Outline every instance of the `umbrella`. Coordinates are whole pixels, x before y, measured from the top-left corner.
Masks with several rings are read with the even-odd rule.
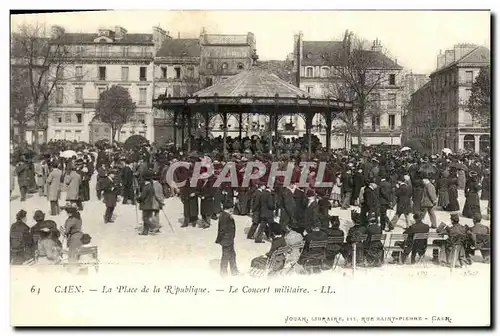
[[[442,152],[446,154],[451,154],[452,152],[452,150],[448,148],[444,148],[443,147]]]
[[[403,149],[402,147],[400,151],[407,151],[412,149],[409,147],[403,147]]]
[[[71,150],[67,150],[60,153],[60,155],[61,157],[66,158],[70,158],[74,156],[77,156],[77,153],[75,151]]]
[[[455,168],[458,170],[461,170],[468,171],[468,169],[465,165],[461,163],[454,162],[450,164],[450,167]]]

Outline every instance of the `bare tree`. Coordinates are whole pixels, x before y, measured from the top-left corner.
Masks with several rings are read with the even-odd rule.
[[[353,101],[353,115],[355,128],[347,127],[346,130],[356,131],[358,139],[358,147],[362,148],[362,141],[365,122],[370,116],[380,116],[381,112],[381,101],[386,100],[381,98],[379,91],[383,86],[390,84],[391,76],[403,69],[388,57],[387,51],[377,50],[371,50],[367,48],[368,42],[356,36],[351,32],[346,32],[340,50],[334,54],[323,55],[325,63],[331,69],[326,86],[327,95],[334,97],[340,100]]]
[[[471,96],[467,103],[469,112],[476,122],[482,126],[489,127],[491,123],[491,75],[490,66],[482,67],[479,74],[472,85]]]
[[[15,90],[11,95],[11,117],[17,122],[22,136],[29,121],[34,124],[35,140],[35,146],[38,146],[38,130],[43,126],[47,119],[48,108],[51,97],[57,85],[68,79],[65,70],[67,57],[70,53],[68,48],[65,44],[56,43],[47,36],[45,26],[37,24],[21,24],[11,35],[11,76],[11,87]],[[22,85],[22,87],[13,87],[17,85]]]

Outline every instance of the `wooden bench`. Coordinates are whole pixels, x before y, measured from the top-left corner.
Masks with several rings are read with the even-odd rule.
[[[343,236],[341,237],[329,237],[327,240],[326,251],[328,250],[329,246],[336,245],[342,245],[344,242],[344,238]],[[333,271],[337,267],[339,260],[340,262],[341,253],[337,253],[334,260]]]
[[[415,233],[413,236],[413,238],[411,244],[412,250],[414,245],[416,241],[423,240],[427,241],[429,237],[429,233]],[[425,254],[427,250],[427,246],[422,255],[418,255],[417,258],[419,258],[415,261],[418,263],[424,263],[425,266]]]
[[[323,241],[310,241],[308,246],[308,250],[305,252],[304,259],[304,268],[308,274],[315,270],[321,270],[322,265],[326,257],[326,248],[328,243],[328,239]],[[318,252],[319,257],[314,257],[313,259],[309,259],[308,256],[309,251],[313,249],[315,250],[319,250],[322,252]],[[309,263],[312,261],[316,262],[312,264]]]
[[[352,262],[353,272],[356,268],[357,258],[357,252],[358,254],[357,248],[357,244],[360,243],[364,243],[367,239],[368,235],[364,234],[359,237],[359,240],[353,240],[351,244],[352,244],[353,254],[352,258]],[[361,260],[364,260],[364,252],[362,248],[361,251],[359,251],[361,254]]]

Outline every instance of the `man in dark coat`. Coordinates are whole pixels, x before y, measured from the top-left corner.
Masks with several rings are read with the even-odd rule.
[[[247,239],[254,239],[255,233],[258,227],[259,227],[260,221],[261,200],[260,199],[265,187],[264,183],[260,183],[258,187],[255,191],[253,196],[254,202],[253,200],[252,215],[252,224],[247,234]]]
[[[220,268],[220,272],[222,276],[226,276],[228,273],[228,263],[230,268],[232,275],[238,275],[239,273],[236,262],[236,254],[234,249],[235,227],[234,217],[233,219],[231,212],[232,205],[227,202],[223,204],[223,211],[219,217],[218,228],[218,232],[217,237],[215,243],[221,245],[222,249],[222,254]]]
[[[255,243],[262,243],[262,234],[265,233],[267,238],[270,239],[270,226],[274,221],[275,202],[275,198],[273,193],[270,187],[266,185],[260,196],[259,201],[260,206],[258,210],[259,216],[259,224],[257,230],[255,234]]]
[[[406,223],[406,228],[408,228],[410,224],[409,223],[409,213],[411,213],[411,192],[409,187],[404,181],[404,176],[400,175],[398,178],[398,183],[396,186],[395,192],[397,200],[396,213],[392,219],[389,225],[389,231],[392,231],[394,227],[397,223],[401,215],[404,214]]]
[[[26,197],[30,180],[30,170],[29,165],[26,159],[23,157],[21,162],[18,163],[16,167],[16,174],[18,179],[18,183],[21,196],[21,200],[23,203],[26,199]]]
[[[293,195],[295,202],[295,218],[298,223],[305,223],[305,213],[308,203],[308,199],[306,195],[305,191],[299,188],[295,188]]]
[[[213,186],[214,182],[215,182],[213,178],[206,178],[199,181],[199,193],[201,201],[200,204],[200,213],[202,218],[202,222],[199,227],[204,229],[210,227],[210,220],[214,213],[214,204],[215,189]]]
[[[373,236],[382,234],[382,230],[377,221],[377,217],[376,213],[370,213],[368,216],[368,224],[366,228],[367,239],[364,248],[364,254],[367,262],[369,266],[380,267],[383,261],[383,244],[381,240],[375,239],[374,240]]]
[[[351,214],[351,218],[354,224],[354,226],[350,228],[346,237],[346,241],[344,244],[344,248],[342,254],[346,262],[344,266],[348,267],[352,264],[353,254],[353,245],[356,244],[356,251],[357,249],[356,259],[357,263],[363,263],[363,253],[360,253],[361,249],[363,249],[363,245],[362,236],[367,234],[366,225],[362,225],[360,221],[360,217],[359,213],[352,211]]]
[[[479,249],[483,258],[484,262],[489,262],[490,256],[490,250],[488,250],[490,247],[490,229],[486,226],[481,223],[481,215],[476,215],[473,219],[474,226],[467,231],[468,236],[466,252],[466,258],[470,263],[471,256],[475,254],[476,249]]]
[[[361,188],[365,185],[365,178],[362,169],[358,169],[356,173],[354,174],[353,179],[353,188],[351,196],[351,205],[357,205],[359,196],[360,196],[360,192]]]
[[[320,272],[320,267],[324,259],[325,251],[323,248],[314,248],[310,247],[311,242],[316,241],[327,241],[328,237],[326,233],[320,229],[318,224],[314,224],[316,225],[311,226],[308,233],[305,235],[304,240],[305,240],[304,247],[298,261],[298,265],[303,265],[306,270],[311,267],[312,271],[316,273]]]
[[[367,223],[367,213],[375,213],[377,217],[378,222],[378,215],[380,210],[379,199],[379,189],[372,179],[368,179],[366,182],[362,197],[360,197],[360,202],[361,210],[360,217],[361,223]]]
[[[302,227],[309,233],[311,232],[312,228],[316,227],[320,227],[319,212],[319,208],[314,190],[310,189],[306,191],[307,203],[304,213],[303,211],[303,222]]]
[[[150,230],[153,226],[152,219],[154,212],[154,208],[153,203],[156,198],[154,189],[152,181],[153,176],[152,172],[147,171],[143,173],[144,183],[144,187],[141,193],[138,197],[136,201],[140,203],[140,210],[142,211],[143,229],[142,233],[139,235],[148,235]]]
[[[330,216],[330,226],[326,228],[322,228],[322,231],[326,233],[328,238],[341,238],[342,242],[343,242],[344,238],[344,232],[340,228],[340,223],[339,216]],[[336,244],[336,243],[327,245],[326,253],[325,266],[329,268],[333,267],[334,261],[337,254],[342,252],[343,247],[343,243]]]
[[[303,230],[300,226],[295,216],[296,212],[296,206],[295,199],[293,193],[296,187],[294,184],[293,186],[287,186],[282,189],[280,206],[281,205],[280,221],[279,223],[282,228],[287,226],[297,232],[302,234]]]
[[[393,193],[392,189],[392,185],[386,180],[386,176],[381,176],[379,188],[379,195],[380,195],[379,199],[380,209],[380,227],[382,231],[385,230],[386,224],[390,225],[389,226],[389,230],[392,230],[393,228],[390,223],[387,213],[388,209],[392,208]]]
[[[104,216],[104,223],[113,223],[112,217],[118,198],[119,190],[120,190],[118,185],[116,185],[115,176],[112,172],[107,177],[105,181],[102,182],[103,200],[106,206],[106,210]]]
[[[198,191],[196,187],[190,187],[190,181],[186,179],[186,184],[180,188],[180,197],[182,201],[183,205],[183,211],[184,221],[181,227],[187,227],[190,223],[194,228],[198,220],[198,214],[199,210],[198,203]],[[186,175],[190,173],[186,171]]]
[[[404,249],[401,258],[403,265],[411,251],[411,263],[414,264],[416,255],[419,254],[422,258],[426,252],[427,246],[427,239],[418,240],[414,241],[414,235],[417,233],[429,233],[429,225],[422,222],[423,217],[421,213],[417,213],[413,215],[415,223],[405,230],[403,233],[408,235],[404,242],[395,242],[395,245],[399,246]],[[399,256],[397,251],[392,253],[392,256],[395,260]]]
[[[97,170],[97,171],[96,192],[98,200],[101,200],[102,194],[102,184],[105,180],[107,176],[107,170],[105,165],[103,163]]]
[[[10,261],[12,265],[20,265],[27,261],[33,257],[35,248],[29,226],[26,224],[27,220],[27,214],[25,210],[20,210],[16,215],[16,222],[11,225],[10,232]]]
[[[123,191],[123,204],[128,204],[130,201],[134,206],[135,202],[135,196],[134,185],[134,174],[130,166],[131,163],[128,161],[126,165],[122,160],[121,176],[121,180]]]

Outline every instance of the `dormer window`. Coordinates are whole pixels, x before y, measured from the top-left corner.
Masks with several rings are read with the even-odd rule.
[[[244,67],[243,63],[239,63],[237,67],[238,67],[238,70],[243,70],[244,68]]]
[[[228,64],[227,63],[223,63],[221,67],[223,70],[227,69],[228,68]]]
[[[213,66],[212,62],[208,62],[206,66],[207,69],[213,69]]]

